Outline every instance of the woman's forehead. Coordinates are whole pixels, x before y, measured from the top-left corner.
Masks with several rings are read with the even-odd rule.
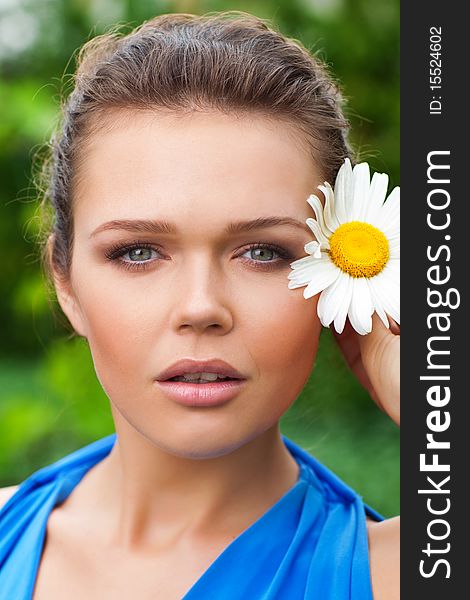
[[[183,117],[171,115],[160,116],[136,111],[134,120],[126,119],[121,124],[93,135],[83,150],[74,198],[76,216],[96,220],[128,218],[130,209],[134,217],[146,218],[158,211],[160,219],[201,213],[212,214],[220,211],[234,216],[238,213],[249,219],[272,214],[296,215],[308,196],[321,181],[313,161],[288,125],[249,115],[243,117],[216,113],[198,113]],[[305,207],[305,216],[311,216]]]

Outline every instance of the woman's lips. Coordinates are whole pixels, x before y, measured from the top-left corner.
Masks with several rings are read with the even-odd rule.
[[[165,394],[172,400],[184,406],[203,407],[208,407],[217,406],[225,403],[234,398],[239,392],[245,383],[246,379],[231,379],[227,380],[204,383],[193,383],[167,380],[163,381],[156,380],[156,383]]]

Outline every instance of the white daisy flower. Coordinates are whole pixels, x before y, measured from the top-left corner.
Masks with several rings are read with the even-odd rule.
[[[307,200],[315,212],[316,219],[310,218],[306,220],[316,239],[306,244],[304,248],[308,255],[290,264],[292,270],[288,276],[290,289],[306,286],[303,295],[307,299],[321,292],[316,309],[321,322],[327,328],[333,322],[337,332],[342,333],[347,316],[354,329],[363,336],[372,330],[372,314],[376,312],[386,327],[390,327],[387,314],[400,323],[399,293],[400,245],[399,234],[400,212],[400,187],[395,187],[386,200],[389,175],[375,173],[370,181],[369,165],[365,162],[353,166],[347,158],[338,172],[334,189],[326,182],[318,187],[324,195],[325,204],[315,195],[311,194]]]

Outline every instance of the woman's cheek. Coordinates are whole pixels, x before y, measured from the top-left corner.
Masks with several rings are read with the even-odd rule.
[[[90,293],[82,300],[88,323],[89,336],[88,341],[94,364],[96,373],[100,382],[107,394],[112,396],[132,384],[132,374],[142,378],[142,361],[145,357],[140,354],[145,351],[145,341],[141,338],[148,329],[142,321],[142,315],[147,314],[145,310],[139,310],[140,307],[129,298],[125,300],[117,298],[113,295],[107,295],[101,298]]]
[[[307,378],[310,372],[316,355],[321,324],[317,315],[317,297],[308,300],[304,299],[301,291],[288,290],[285,298],[278,294],[275,303],[270,309],[258,313],[257,319],[253,318],[253,326],[257,329],[253,339],[257,340],[256,347],[252,347],[253,355],[263,363],[260,367],[264,370],[285,377],[286,368],[293,372],[297,372],[299,376]]]

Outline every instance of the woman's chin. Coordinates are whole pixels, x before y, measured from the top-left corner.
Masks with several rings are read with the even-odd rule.
[[[234,431],[233,426],[230,431],[223,429],[201,432],[185,432],[177,431],[177,428],[171,429],[171,436],[166,436],[156,433],[146,432],[146,437],[162,450],[170,454],[182,458],[202,460],[220,457],[229,454],[259,435],[259,431],[251,432]]]

